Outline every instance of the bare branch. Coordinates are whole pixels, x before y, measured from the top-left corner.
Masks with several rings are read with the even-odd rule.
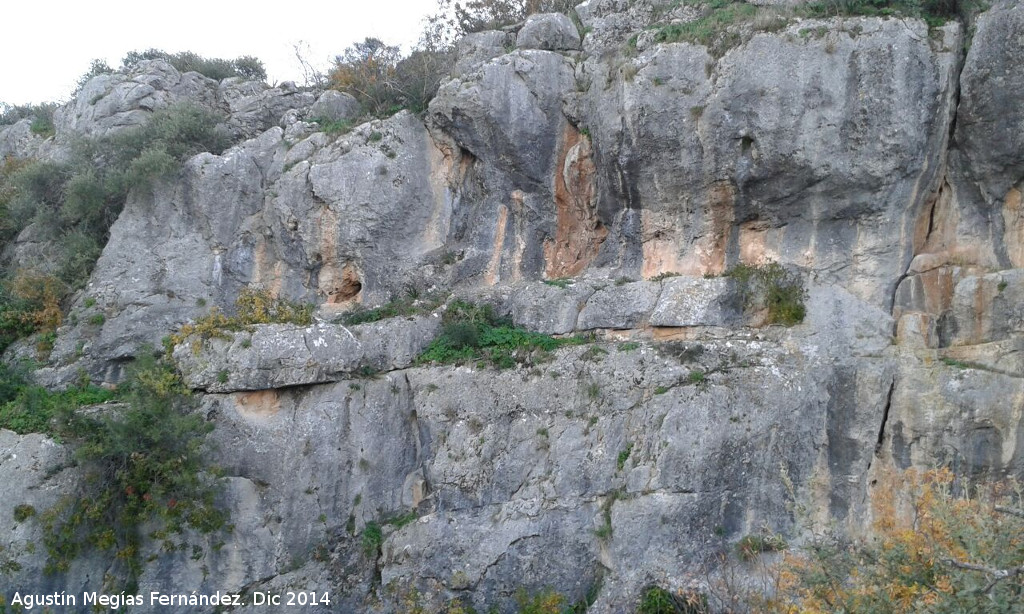
[[[1017,509],[1004,506],[997,505],[993,508],[999,512],[1019,517],[1024,519],[1024,510]]]
[[[992,577],[992,581],[986,586],[985,592],[989,591],[1000,581],[1020,575],[1024,575],[1024,565],[1006,569],[1000,569],[978,564],[948,559],[942,561],[949,565],[960,569],[980,572]]]

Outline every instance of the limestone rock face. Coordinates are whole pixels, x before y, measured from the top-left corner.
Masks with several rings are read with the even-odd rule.
[[[361,111],[358,101],[351,95],[333,90],[328,90],[322,94],[310,108],[309,112],[310,118],[317,118],[337,122],[351,122],[358,118]]]
[[[319,307],[310,327],[274,323],[176,348],[173,355],[213,429],[217,461],[229,476],[223,496],[237,528],[221,548],[207,548],[196,560],[148,542],[145,590],[331,590],[333,611],[403,613],[412,602],[436,612],[457,596],[481,611],[512,612],[516,590],[551,587],[576,600],[600,586],[591,613],[632,612],[644,586],[684,589],[742,537],[765,527],[795,537],[811,526],[864,530],[878,478],[887,471],[945,464],[977,481],[1023,474],[1024,336],[1024,109],[1024,8],[1004,0],[980,16],[968,50],[961,25],[881,18],[803,19],[714,51],[688,43],[659,43],[654,28],[697,18],[695,6],[665,0],[590,0],[576,8],[585,38],[566,15],[536,15],[517,32],[477,32],[459,43],[456,67],[421,118],[407,111],[328,136],[313,120],[349,121],[357,111],[348,96],[182,74],[163,62],[141,63],[135,73],[97,76],[57,116],[57,136],[43,142],[23,122],[0,130],[0,154],[53,157],[76,135],[103,135],[142,123],[154,111],[186,100],[222,111],[240,143],[220,155],[201,154],[152,189],[132,191],[86,289],[76,295],[38,382],[61,387],[81,376],[116,385],[125,365],[213,307],[230,313],[242,289],[254,286]],[[350,309],[451,293],[449,299],[486,303],[515,326],[582,341],[502,371],[475,360],[459,365],[422,364],[420,353],[446,329],[445,308],[348,327],[336,322]],[[68,450],[40,436],[0,432],[0,481],[23,495],[0,498],[0,520],[21,502],[42,509],[78,483],[75,469],[48,470],[67,459]],[[806,317],[794,327],[769,326],[747,305],[747,289],[730,268],[779,262],[804,284]],[[13,580],[46,588],[45,556],[16,547],[41,536],[30,521],[0,532],[1,553],[23,566]],[[61,581],[92,588],[105,571],[102,561],[86,558]],[[7,353],[9,361],[33,348],[30,339]],[[793,517],[793,502],[807,508],[810,519]],[[362,532],[380,527],[380,547]]]
[[[520,49],[537,49],[557,51],[579,50],[580,46],[580,35],[572,21],[568,16],[560,13],[530,15],[516,37],[516,46]]]

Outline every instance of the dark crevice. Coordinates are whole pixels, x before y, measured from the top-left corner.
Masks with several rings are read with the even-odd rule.
[[[886,429],[896,384],[895,377],[891,383],[888,391],[881,422],[878,434],[874,453],[876,457],[880,454],[884,442]]]
[[[951,115],[949,121],[948,135],[942,159],[940,175],[937,181],[938,188],[929,212],[929,220],[927,236],[929,239],[934,228],[934,216],[942,190],[949,184],[948,172],[949,154],[955,147],[955,136],[962,93],[962,77],[966,64],[968,49],[961,47],[955,72],[951,105]],[[919,254],[913,253],[905,271],[897,280],[893,288],[888,312],[893,315],[900,285],[910,274],[910,265],[913,261],[913,257]],[[961,17],[958,19],[965,37],[969,36],[970,25],[966,19]],[[893,323],[895,336],[897,323]]]

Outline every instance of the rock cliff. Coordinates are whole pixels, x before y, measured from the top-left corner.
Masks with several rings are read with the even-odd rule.
[[[56,113],[55,136],[43,140],[23,122],[0,130],[0,155],[60,158],[76,137],[105,135],[144,122],[153,111],[187,100],[223,112],[238,143],[223,153],[193,156],[175,176],[131,192],[85,290],[76,294],[47,361],[34,375],[41,384],[61,388],[85,374],[95,382],[118,383],[125,365],[213,307],[230,312],[241,290],[256,284],[283,298],[318,304],[314,324],[264,324],[232,338],[181,343],[173,354],[212,431],[234,530],[196,557],[150,545],[140,591],[330,590],[332,612],[405,612],[412,594],[430,611],[453,599],[512,612],[516,590],[552,587],[575,600],[593,596],[592,612],[630,612],[644,586],[698,587],[719,551],[762,527],[799,538],[793,503],[808,507],[815,522],[863,529],[880,470],[947,465],[975,479],[1024,475],[1024,110],[1024,5],[1000,0],[971,25],[888,18],[800,19],[746,35],[728,50],[658,40],[657,27],[693,18],[679,2],[588,0],[573,15],[535,15],[517,31],[475,33],[459,44],[459,62],[422,117],[406,111],[327,135],[313,119],[352,112],[340,95],[183,74],[161,61],[141,62],[133,73],[97,76]],[[411,293],[485,302],[520,327],[552,335],[593,334],[593,342],[556,349],[550,362],[502,370],[479,365],[438,366],[415,360],[439,333],[443,308],[351,326],[337,318],[356,307],[375,307]],[[17,504],[46,508],[78,477],[59,442],[0,430],[0,520],[8,524]],[[19,563],[3,584],[32,590],[99,590],[104,563],[86,557],[61,576],[44,575],[45,552],[24,549],[43,538],[38,525],[22,522],[0,534],[0,543]],[[806,316],[795,327],[773,326],[728,270],[778,262],[806,287]],[[378,546],[367,552],[361,536],[369,525],[384,528]]]

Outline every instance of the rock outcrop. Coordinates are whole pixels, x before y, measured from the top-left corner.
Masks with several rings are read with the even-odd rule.
[[[1024,473],[1024,108],[1024,5],[1003,0],[978,17],[970,42],[962,24],[883,18],[802,19],[743,38],[722,53],[688,42],[659,42],[651,27],[694,20],[689,4],[589,0],[575,9],[581,29],[566,15],[538,15],[514,31],[477,32],[459,43],[457,63],[422,118],[406,111],[329,136],[315,121],[351,122],[356,110],[347,96],[181,74],[162,61],[142,62],[131,73],[98,76],[56,114],[56,137],[43,141],[23,122],[0,130],[0,155],[55,157],[74,135],[98,136],[143,123],[151,112],[186,100],[220,110],[240,142],[222,154],[193,156],[177,175],[131,193],[88,284],[76,297],[38,381],[57,388],[85,375],[113,386],[131,361],[213,307],[229,312],[242,289],[257,285],[280,297],[319,305],[312,325],[265,324],[219,339],[180,344],[173,354],[209,421],[235,529],[219,548],[157,556],[143,571],[139,589],[174,591],[330,590],[332,606],[308,611],[400,612],[414,596],[431,612],[453,598],[510,613],[517,589],[553,588],[577,600],[594,590],[593,613],[630,612],[644,586],[696,587],[731,543],[763,528],[800,538],[793,502],[810,511],[805,523],[863,530],[878,476],[893,469],[946,465],[977,481]],[[407,297],[443,293],[486,304],[517,326],[551,335],[586,335],[588,344],[560,347],[545,361],[500,371],[478,363],[439,367],[416,360],[442,329],[444,307],[352,327],[337,322],[343,312]],[[0,501],[0,519],[21,502],[42,509],[78,478],[62,446],[41,436],[0,431],[0,480],[20,495]],[[794,327],[770,326],[734,268],[774,263],[803,284],[806,318]],[[46,553],[25,551],[43,529],[29,520],[0,535],[0,556],[19,561],[9,586],[95,586],[103,563],[86,557],[61,578],[40,580]],[[369,526],[381,527],[380,543],[367,548],[360,534]]]

